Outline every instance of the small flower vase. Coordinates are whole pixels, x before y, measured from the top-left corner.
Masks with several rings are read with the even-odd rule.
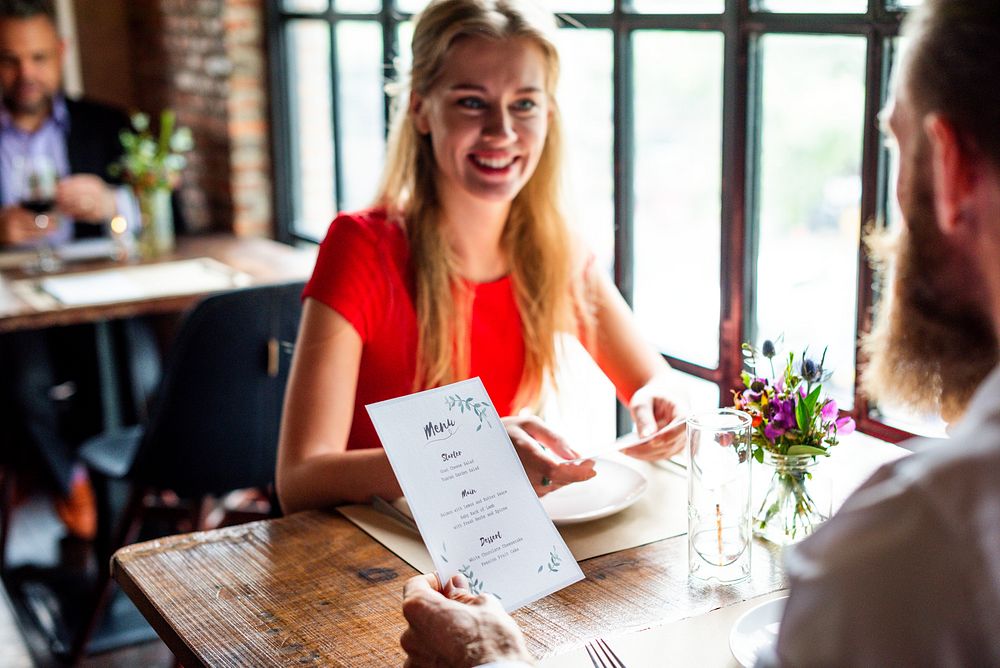
[[[156,259],[173,251],[175,246],[173,215],[171,206],[170,189],[163,187],[137,188],[136,193],[139,205],[142,224],[139,233],[139,248],[140,256],[145,260]]]
[[[768,476],[755,477],[753,530],[754,535],[782,546],[799,541],[814,532],[831,515],[831,482],[818,464],[817,457],[810,455],[778,455],[765,452],[762,468]]]

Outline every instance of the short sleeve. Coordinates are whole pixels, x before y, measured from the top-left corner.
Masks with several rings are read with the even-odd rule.
[[[378,227],[369,220],[356,215],[342,214],[333,221],[324,240],[320,246],[314,271],[303,292],[303,298],[312,297],[336,311],[352,325],[364,341],[368,341],[378,324],[387,293],[385,268],[380,260],[385,242]]]

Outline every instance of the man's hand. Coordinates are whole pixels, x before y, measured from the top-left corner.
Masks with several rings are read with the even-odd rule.
[[[493,661],[506,660],[534,664],[533,659],[527,649],[520,629],[492,595],[472,595],[464,576],[456,575],[440,591],[435,574],[412,577],[405,585],[402,610],[409,626],[401,636],[400,644],[408,656],[403,668],[420,668],[425,666],[459,668],[469,668]]]
[[[47,233],[52,231],[53,226],[39,227],[35,222],[36,214],[18,206],[10,206],[0,210],[0,244],[14,246],[44,237]]]
[[[80,174],[66,177],[58,183],[56,195],[56,204],[59,211],[68,216],[81,221],[103,221],[111,219],[116,213],[116,205],[113,188],[95,175]]]
[[[501,418],[517,454],[536,493],[540,497],[568,484],[589,479],[596,475],[593,460],[576,463],[568,463],[564,460],[574,459],[580,456],[564,442],[561,436],[547,426],[540,418],[533,416],[515,416]]]

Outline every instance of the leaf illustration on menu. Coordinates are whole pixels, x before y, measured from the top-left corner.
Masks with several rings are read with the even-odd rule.
[[[477,595],[481,593],[484,583],[477,578],[469,565],[463,565],[459,570],[460,573],[466,577],[469,583],[469,587],[472,594]]]
[[[488,417],[488,410],[490,407],[488,402],[483,402],[477,401],[472,397],[463,398],[458,395],[446,396],[446,402],[449,410],[453,410],[457,406],[462,414],[468,410],[474,413],[479,419],[479,424],[475,431],[481,430],[483,423],[492,429],[492,423]]]
[[[558,572],[561,566],[562,560],[557,553],[554,545],[549,557],[549,561],[539,566],[537,572],[540,573],[546,568],[551,572]]]

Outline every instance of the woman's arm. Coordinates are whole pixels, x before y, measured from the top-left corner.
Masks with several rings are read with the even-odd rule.
[[[382,448],[350,451],[346,449],[352,422],[362,347],[360,335],[343,316],[319,301],[306,298],[285,398],[277,461],[276,484],[283,511],[287,513],[324,507],[343,502],[366,502],[374,495],[395,499],[402,493]]]
[[[588,345],[591,356],[612,382],[622,403],[628,406],[640,437],[648,436],[682,413],[686,400],[672,379],[674,372],[660,355],[642,339],[629,307],[609,278],[602,272],[592,268],[585,273],[594,316],[593,335]],[[660,437],[646,444],[625,450],[627,454],[644,459],[660,459],[671,456],[683,448],[685,428],[682,423]]]

